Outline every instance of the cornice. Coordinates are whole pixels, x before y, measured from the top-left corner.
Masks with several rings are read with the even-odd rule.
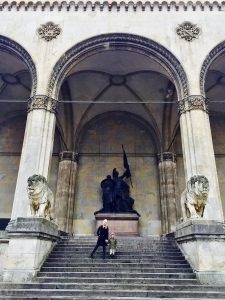
[[[64,11],[107,11],[138,11],[138,12],[165,11],[221,11],[225,10],[225,1],[203,1],[205,2],[197,1],[142,1],[121,1],[117,2],[115,1],[111,2],[103,1],[77,1],[79,2],[71,1],[38,1],[34,2],[30,1],[0,1],[0,11]]]

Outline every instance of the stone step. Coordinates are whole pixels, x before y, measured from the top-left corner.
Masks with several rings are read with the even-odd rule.
[[[120,260],[127,261],[146,261],[150,262],[155,261],[161,262],[159,261],[165,261],[169,262],[174,261],[185,261],[185,260],[184,256],[171,256],[163,255],[165,256],[147,255],[141,255],[137,256],[133,255],[118,255],[116,252],[114,260],[115,259],[116,260],[122,261]],[[48,258],[49,259],[62,259],[66,257],[67,260],[73,260],[80,261],[84,259],[89,259],[91,262],[91,260],[90,256],[91,252],[90,253],[78,254],[66,254],[68,255],[62,254],[57,254],[51,253]],[[94,259],[98,259],[102,258],[102,251],[96,251],[94,255]],[[106,257],[109,261],[111,259],[108,252],[106,252]]]
[[[174,237],[172,238],[168,238],[164,236],[157,235],[154,235],[150,236],[133,236],[135,237],[129,236],[117,236],[117,239],[122,240],[127,242],[131,241],[130,242],[136,241],[134,242],[145,242],[149,241],[151,242],[156,241],[165,242],[169,242],[174,243]],[[60,236],[60,240],[63,241],[72,241],[76,240],[81,241],[89,241],[97,238],[97,236],[96,234],[92,234],[90,235],[86,235],[80,236],[76,235],[68,236]]]
[[[152,238],[147,239],[143,238],[144,239],[138,239],[138,237],[133,239],[124,238],[120,237],[115,238],[117,239],[118,243],[126,245],[154,245],[152,244],[159,245],[176,245],[176,241],[174,239],[172,240],[164,240],[150,239]],[[61,239],[59,240],[59,244],[84,244],[82,245],[94,243],[97,241],[98,237],[96,236],[93,237],[88,239],[73,239],[75,238],[67,239]]]
[[[79,297],[73,296],[56,296],[56,295],[53,297],[48,297],[48,300],[60,299],[61,300],[66,300],[70,299],[75,300],[96,300],[96,298],[90,297],[87,298],[86,296],[77,296]],[[46,300],[46,298],[43,294],[43,296],[39,295],[38,297],[29,296],[23,297],[25,296],[18,296],[12,297],[14,296],[1,296],[0,294],[0,299],[14,300],[21,299],[25,300],[28,299],[37,300],[41,299],[45,299]],[[142,300],[147,298],[139,297],[115,297],[109,296],[111,297],[98,296],[98,300]],[[176,299],[182,300],[197,300],[195,299],[202,300],[206,300],[209,299],[205,297],[203,298],[188,298],[190,297],[184,298],[180,298],[180,297]],[[176,298],[166,298],[168,297],[158,298],[152,297],[146,299],[157,300],[169,300],[174,299]],[[218,298],[215,300],[224,300],[224,298]]]
[[[106,263],[105,266],[98,266],[78,267],[49,267],[45,266],[41,268],[42,273],[43,272],[116,272],[118,273],[123,271],[128,271],[131,273],[141,272],[146,273],[174,273],[179,271],[179,269],[175,268],[156,268],[150,267],[148,268],[144,266],[142,267],[139,266],[138,268],[131,267],[128,265],[120,267],[114,266],[108,266]],[[190,267],[186,267],[181,269],[182,273],[191,273],[193,272],[191,268]]]
[[[170,246],[168,247],[174,246],[174,247],[176,246],[176,242],[174,241],[164,241],[154,240],[148,239],[150,240],[145,240],[143,239],[142,241],[138,240],[126,240],[118,238],[117,237],[117,242],[122,245],[128,245],[130,246],[135,245],[140,246],[151,245]],[[90,245],[97,242],[97,237],[95,237],[95,238],[87,240],[76,240],[72,239],[66,240],[60,240],[58,244],[68,245],[71,244],[78,245],[76,244],[83,245]]]
[[[182,285],[191,285],[198,284],[198,282],[196,278],[192,279],[186,278],[188,279],[172,278],[142,278],[144,277],[136,278],[132,278],[128,277],[126,278],[123,277],[119,278],[115,278],[113,279],[113,283],[119,283],[124,282],[122,283],[143,284],[141,283],[150,284],[161,284]],[[100,283],[104,284],[112,283],[112,278],[107,278],[104,273],[103,276],[98,278],[93,277],[42,277],[39,275],[35,280],[36,282],[43,283],[53,282],[54,283],[83,283],[87,284],[92,283]]]
[[[121,251],[131,252],[148,251],[169,251],[180,252],[179,248],[173,247],[163,247],[159,246],[145,247],[139,246],[141,247],[122,245],[124,246],[120,245],[117,244],[117,249],[119,249]],[[54,249],[67,249],[71,250],[78,249],[83,250],[87,249],[88,250],[92,248],[96,245],[96,243],[92,243],[94,244],[82,246],[80,245],[56,245]]]
[[[174,259],[182,258],[183,260],[184,256],[183,255],[179,253],[177,255],[165,253],[161,254],[157,253],[152,253],[152,252],[148,254],[140,253],[135,254],[129,253],[124,253],[122,254],[118,252],[116,252],[116,256],[122,258],[149,258],[147,259],[156,258],[162,258],[160,257],[167,258],[176,258]],[[53,251],[49,256],[50,257],[75,257],[73,258],[80,257],[84,257],[84,255],[90,255],[91,251],[86,253],[85,252],[81,253],[83,252],[57,252]],[[95,253],[102,253],[102,249],[100,249]]]
[[[145,247],[147,248],[141,247],[130,247],[117,245],[117,251],[126,252],[148,252],[152,251],[169,252],[174,252],[176,253],[181,251],[177,248],[161,247]],[[73,250],[80,251],[89,251],[94,248],[95,244],[91,245],[85,246],[73,245],[75,246],[68,246],[58,245],[53,249],[55,250],[60,250],[75,251]]]
[[[1,290],[1,296],[28,296],[37,297],[45,295],[46,299],[49,299],[49,297],[57,296],[61,296],[66,297],[64,296],[80,297],[80,296],[89,298],[94,296],[98,299],[103,296],[103,297],[107,296],[108,297],[114,296],[118,297],[130,297],[130,290],[97,290],[99,291],[94,290],[66,289],[53,289],[55,290],[47,289],[41,289],[43,290],[35,289],[8,289],[10,290],[4,289],[6,290]],[[135,297],[149,298],[150,300],[152,297],[163,298],[167,297],[170,298],[179,298],[185,297],[198,299],[202,297],[207,297],[207,299],[216,299],[220,298],[225,299],[225,292],[207,291],[208,292],[202,291],[180,291],[172,290],[174,291],[156,290],[152,291],[152,290],[138,290],[133,289],[132,292],[132,296]]]
[[[113,260],[114,264],[115,262],[122,263],[136,263],[140,264],[149,263],[155,263],[184,264],[188,264],[184,257],[181,260],[180,258],[176,259],[171,259],[160,257],[162,258],[151,258],[153,259],[145,258],[140,259],[138,258],[131,258],[133,259],[127,258],[120,258],[116,256]],[[47,262],[53,262],[64,263],[62,262],[69,263],[79,263],[77,262],[84,263],[101,263],[103,262],[102,257],[101,259],[102,252],[101,254],[97,253],[97,255],[95,252],[95,257],[94,259],[90,259],[89,255],[86,257],[71,258],[71,257],[67,258],[63,257],[53,257],[49,256],[46,261]],[[111,258],[106,256],[106,258],[104,261],[106,263],[111,263],[112,259]]]
[[[95,291],[100,290],[119,290],[123,289],[130,290],[149,290],[153,291],[157,290],[172,291],[186,291],[190,289],[192,291],[203,291],[205,292],[210,291],[214,291],[221,292],[225,293],[225,287],[219,286],[204,286],[199,284],[186,286],[187,285],[179,285],[157,284],[152,285],[146,284],[138,284],[116,283],[118,284],[112,283],[103,284],[101,283],[89,283],[88,285],[85,283],[32,283],[14,284],[0,283],[0,290],[3,289],[47,289],[51,290],[58,289],[70,289],[93,290]]]
[[[75,297],[77,296],[55,296],[53,297],[48,297],[48,300],[60,299],[61,300],[66,300],[70,299],[75,300],[96,300],[96,298],[90,297],[87,298],[86,296],[82,297],[82,296]],[[0,299],[14,300],[21,299],[25,300],[28,299],[37,300],[41,299],[45,299],[46,300],[46,298],[43,294],[43,296],[39,295],[38,297],[29,296],[23,297],[25,296],[14,296],[16,297],[10,296],[1,296],[0,294]],[[147,298],[133,297],[106,297],[98,296],[98,300],[142,300]],[[197,300],[195,299],[201,300],[205,300],[209,299],[206,297],[202,298],[180,298],[180,297],[176,299],[183,300]],[[152,297],[146,299],[157,300],[168,300],[175,299],[174,297],[172,298],[160,298],[162,297],[159,298]],[[218,298],[215,300],[224,300],[224,298]]]
[[[178,249],[176,250],[171,250],[153,249],[148,249],[136,250],[136,251],[133,249],[125,249],[117,248],[116,251],[120,254],[128,254],[126,253],[135,254],[139,254],[140,252],[143,254],[152,254],[150,253],[155,252],[158,254],[165,254],[163,253],[172,254],[181,254],[181,253]],[[65,247],[58,247],[54,248],[53,253],[74,253],[79,252],[83,253],[92,251],[94,249],[94,245],[93,247],[83,248],[73,247],[69,248]]]
[[[105,266],[109,267],[126,268],[126,267],[133,268],[141,267],[148,268],[175,268],[179,269],[184,268],[190,268],[189,264],[187,263],[157,263],[147,262],[141,263],[125,262],[121,262],[113,261],[113,259],[105,261],[101,260],[102,261],[97,262],[93,259],[85,263],[81,263],[77,261],[76,262],[72,262],[68,260],[67,262],[60,262],[56,261],[52,262],[50,261],[46,261],[44,266],[47,267],[79,267],[77,268],[86,267],[98,267],[105,268]]]
[[[131,276],[131,272],[106,272],[102,273],[98,272],[52,272],[46,272],[40,271],[38,276],[45,277],[86,277],[90,278],[90,277],[94,278],[98,278],[103,276],[103,275],[108,278],[128,278]],[[177,273],[169,273],[165,272],[161,273],[157,273],[153,272],[154,273],[147,272],[149,273],[141,272],[140,272],[132,274],[137,278],[163,278],[161,279],[170,278],[183,278],[181,279],[188,278],[193,279],[195,278],[195,274],[186,272],[182,273],[181,272]]]

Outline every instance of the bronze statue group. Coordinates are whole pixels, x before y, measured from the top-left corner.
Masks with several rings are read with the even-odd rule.
[[[105,179],[101,182],[102,194],[103,207],[101,210],[97,211],[94,213],[95,215],[99,213],[135,213],[139,215],[138,212],[133,209],[134,200],[130,195],[130,188],[126,181],[122,180],[126,177],[126,178],[130,178],[131,176],[129,169],[125,171],[122,176],[119,176],[119,173],[115,167],[112,172],[112,177],[111,175],[107,175]]]
[[[107,175],[105,179],[101,182],[102,194],[103,208],[100,210],[95,212],[94,214],[105,213],[134,213],[140,216],[140,215],[137,211],[133,209],[134,199],[130,195],[130,188],[126,181],[123,181],[125,177],[130,179],[130,183],[132,187],[132,185],[130,168],[128,162],[127,156],[124,149],[122,144],[123,154],[123,163],[125,170],[122,176],[119,176],[119,173],[116,168],[113,168],[112,175]],[[117,241],[114,233],[111,233],[110,238],[108,238],[109,234],[109,230],[107,224],[106,218],[98,229],[97,232],[98,239],[96,245],[91,254],[90,257],[93,258],[95,253],[99,246],[103,246],[103,259],[106,255],[106,246],[109,245],[109,249],[110,257],[115,257],[115,253],[117,244]]]

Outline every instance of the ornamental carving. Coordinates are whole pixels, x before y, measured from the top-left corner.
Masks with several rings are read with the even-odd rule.
[[[43,109],[49,111],[56,114],[57,108],[58,101],[54,99],[44,95],[37,95],[28,99],[28,112],[29,112],[34,109]]]
[[[57,36],[61,33],[61,29],[60,29],[59,25],[55,24],[52,22],[47,22],[46,24],[42,24],[40,28],[38,28],[38,33],[40,37],[44,39],[46,42],[50,41],[54,39],[58,37]]]
[[[200,33],[200,28],[196,25],[189,22],[184,22],[176,28],[176,32],[181,39],[185,39],[186,41],[190,42],[194,39],[198,38]]]
[[[69,160],[69,161],[73,161],[77,163],[78,163],[79,158],[79,154],[75,152],[69,151],[64,151],[59,154],[60,161]]]
[[[160,162],[167,161],[171,161],[175,162],[176,160],[176,155],[174,153],[170,152],[164,152],[159,154],[158,155],[158,161]]]
[[[199,109],[197,110],[202,110],[208,112],[208,108],[207,101],[203,96],[199,95],[191,95],[193,96],[188,96],[188,97],[179,101],[178,102],[178,110],[179,114],[185,113],[187,111],[194,110]]]

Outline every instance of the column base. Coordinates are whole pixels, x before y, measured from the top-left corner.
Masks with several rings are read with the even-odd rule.
[[[9,238],[10,238],[9,242],[8,251],[3,273],[3,281],[8,282],[20,282],[29,281],[36,276],[42,265],[51,251],[53,247],[59,238],[57,225],[43,218],[18,218],[14,221],[10,222],[7,228]]]
[[[196,272],[196,275],[198,279],[201,284],[210,285],[219,285],[224,286],[225,284],[225,272]]]
[[[178,225],[176,229],[175,238],[181,250],[184,254],[186,258],[195,272],[200,282],[204,284],[225,284],[225,230],[224,223],[220,223],[215,221],[205,220],[193,220],[191,219]]]
[[[107,218],[108,222],[109,232],[113,232],[118,236],[139,236],[139,232],[138,227],[139,216],[135,213],[98,213],[95,215],[96,219],[96,230],[101,225],[103,220]]]

